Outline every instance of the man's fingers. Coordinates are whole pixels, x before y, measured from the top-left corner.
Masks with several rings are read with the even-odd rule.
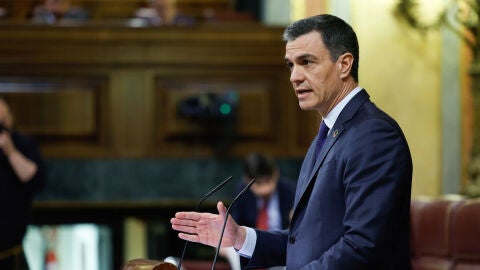
[[[178,212],[175,214],[175,218],[181,219],[184,220],[188,220],[199,221],[203,219],[208,219],[215,218],[216,215],[211,213],[207,213],[189,212]]]
[[[180,225],[172,225],[172,229],[182,232],[191,234],[196,233],[197,233],[197,229],[196,227]]]
[[[171,220],[171,224],[174,225],[187,226],[194,227],[197,223],[198,225],[198,221],[186,219],[172,218]]]
[[[225,216],[227,210],[224,204],[222,203],[224,202],[219,201],[217,204],[217,209],[220,215]]]
[[[183,233],[179,233],[178,236],[181,239],[192,242],[199,242],[199,239],[198,235],[187,234]]]
[[[215,219],[217,215],[212,214],[204,213],[200,215],[185,215],[181,213],[177,213],[174,218],[171,218],[170,223],[173,225],[177,225],[190,226],[192,227],[209,225]]]
[[[176,217],[172,218],[170,221],[171,224],[173,229],[179,231],[189,233],[197,233],[199,229],[200,230],[203,230],[211,226],[214,219],[215,215],[206,215],[204,216],[208,216],[203,218],[198,220],[199,221],[192,219],[184,219]]]
[[[193,212],[178,212],[175,214],[175,218],[181,219],[185,219],[197,221],[201,219],[201,213]]]

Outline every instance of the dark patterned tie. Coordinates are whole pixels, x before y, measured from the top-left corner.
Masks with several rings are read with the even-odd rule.
[[[315,156],[315,158],[318,158],[318,156],[326,140],[329,129],[324,122],[322,120],[318,135],[316,139]]]

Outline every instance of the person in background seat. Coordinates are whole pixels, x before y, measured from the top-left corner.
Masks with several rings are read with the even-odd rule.
[[[295,185],[293,181],[290,181],[281,176],[279,169],[274,162],[273,158],[266,154],[256,152],[248,154],[244,161],[244,181],[237,188],[237,194],[253,177],[257,180],[244,195],[243,195],[232,209],[232,217],[241,225],[266,230],[279,230],[288,228],[290,218],[290,214],[293,204],[295,193]]]
[[[232,209],[232,217],[241,225],[264,230],[278,230],[287,229],[289,225],[291,212],[293,205],[295,193],[295,186],[294,182],[282,176],[279,169],[274,160],[270,155],[257,152],[252,152],[245,157],[243,167],[244,176],[243,181],[239,183],[234,194],[238,194],[248,183],[251,179],[256,178],[255,182],[237,202]],[[231,248],[223,248],[221,251],[222,256],[226,257],[232,266],[232,270],[240,269],[240,261],[236,252]]]

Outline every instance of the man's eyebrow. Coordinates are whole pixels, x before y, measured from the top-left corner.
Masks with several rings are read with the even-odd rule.
[[[316,57],[311,54],[305,53],[307,54],[303,54],[297,57],[296,59],[298,59],[302,60],[308,58],[314,58]]]
[[[294,60],[303,60],[309,58],[317,58],[313,55],[308,53],[304,54],[303,54],[296,57],[295,58]],[[285,61],[286,63],[290,63],[292,61],[286,57],[285,56]]]

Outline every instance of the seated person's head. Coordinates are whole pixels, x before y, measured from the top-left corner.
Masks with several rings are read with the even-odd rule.
[[[70,0],[46,0],[45,3],[45,7],[46,5],[47,9],[58,15],[62,15],[67,12],[71,5]]]
[[[274,163],[273,158],[265,154],[257,153],[251,153],[245,158],[244,163],[244,181],[249,182],[252,178],[256,179],[255,183],[250,188],[255,195],[259,197],[267,198],[272,195],[275,190],[277,186],[279,175],[279,171]]]

